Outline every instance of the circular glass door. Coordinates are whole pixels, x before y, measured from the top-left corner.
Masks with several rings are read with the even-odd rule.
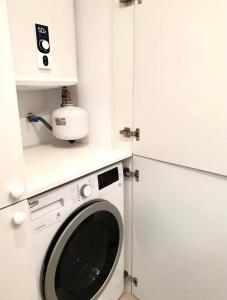
[[[110,280],[114,271],[121,252],[123,236],[123,226],[121,216],[116,207],[105,200],[100,202],[96,202],[86,207],[68,220],[60,229],[55,238],[48,252],[44,267],[44,272],[43,276],[44,280],[44,292],[46,300],[86,300],[95,299],[99,296]]]

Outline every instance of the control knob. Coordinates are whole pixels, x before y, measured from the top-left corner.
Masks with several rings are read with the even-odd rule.
[[[80,192],[82,196],[87,197],[89,197],[92,193],[92,189],[90,185],[87,184],[82,187]]]
[[[41,48],[41,49],[46,51],[49,50],[49,42],[46,40],[42,40],[44,39],[40,40],[39,44]]]

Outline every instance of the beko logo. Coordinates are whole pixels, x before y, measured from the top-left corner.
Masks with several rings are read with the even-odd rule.
[[[36,200],[32,202],[29,202],[30,209],[31,208],[32,208],[38,205],[40,203],[38,202],[40,201]]]

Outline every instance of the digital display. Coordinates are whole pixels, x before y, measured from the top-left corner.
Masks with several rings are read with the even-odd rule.
[[[37,28],[38,32],[42,34],[46,34],[47,32],[43,27],[39,27],[39,25]]]
[[[49,37],[49,33],[48,26],[40,24],[35,24],[36,34],[37,43],[37,47],[40,52],[44,54],[48,54],[50,52],[50,48],[49,46],[46,50],[43,46],[43,42],[48,42],[48,44],[50,44]],[[48,65],[48,57],[44,57],[43,63],[44,65]]]
[[[99,175],[98,174],[98,178],[99,190],[100,190],[106,187],[119,180],[119,176],[118,169],[117,167],[106,172]]]

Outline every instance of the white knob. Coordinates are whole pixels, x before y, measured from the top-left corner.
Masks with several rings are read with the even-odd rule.
[[[92,191],[92,189],[90,185],[84,185],[81,189],[81,195],[85,197],[89,197],[91,195]]]
[[[19,184],[15,184],[15,185],[11,187],[11,195],[14,199],[19,200],[23,195],[25,191],[24,187],[22,186],[24,185]]]
[[[45,40],[41,40],[40,43],[40,47],[44,50],[48,50],[49,48],[49,42]]]
[[[13,221],[15,225],[19,225],[18,226],[23,224],[25,222],[26,218],[27,217],[25,212],[16,212],[13,217]]]

